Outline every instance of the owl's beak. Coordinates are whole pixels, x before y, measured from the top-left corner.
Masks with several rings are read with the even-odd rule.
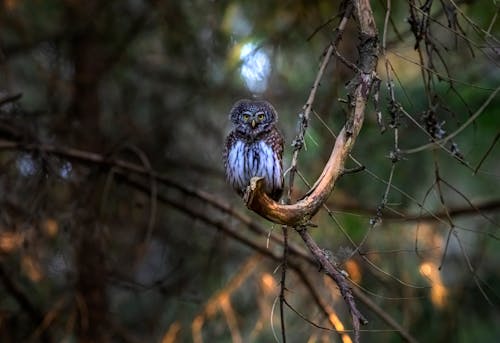
[[[252,128],[255,128],[256,122],[255,120],[252,120],[251,123]]]

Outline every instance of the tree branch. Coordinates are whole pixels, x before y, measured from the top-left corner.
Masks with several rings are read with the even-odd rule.
[[[359,311],[356,306],[351,288],[349,287],[346,276],[335,267],[328,257],[312,238],[305,228],[297,231],[311,252],[316,257],[317,261],[325,271],[327,275],[333,279],[339,288],[340,292],[348,306],[351,314],[355,335],[355,341],[359,343],[359,336],[360,324],[364,325],[368,323],[366,319]]]
[[[384,220],[390,220],[410,222],[411,221],[424,221],[428,222],[437,221],[446,217],[447,213],[442,210],[425,214],[400,211],[392,211],[388,206],[389,210],[384,212],[381,218]],[[480,215],[484,212],[491,212],[500,210],[500,199],[492,199],[474,203],[474,206],[462,206],[452,207],[448,209],[448,213],[453,217],[464,216],[475,216]],[[365,207],[362,205],[348,201],[333,202],[328,201],[328,207],[334,212],[346,213],[347,214],[352,213],[357,215],[374,216],[377,214],[377,208],[373,208]]]
[[[338,286],[351,314],[354,330],[354,341],[359,343],[360,333],[360,325],[368,322],[356,307],[353,294],[345,275],[329,259],[308,233],[306,227],[312,218],[324,204],[330,195],[338,178],[343,174],[345,162],[354,144],[363,124],[365,108],[374,80],[377,80],[376,73],[376,67],[378,59],[378,38],[374,20],[370,5],[369,0],[357,0],[347,3],[349,8],[354,5],[356,15],[359,23],[360,33],[360,41],[358,45],[359,62],[355,69],[359,72],[350,82],[348,87],[351,91],[349,98],[350,112],[349,118],[337,137],[331,154],[321,174],[309,192],[300,200],[293,204],[281,204],[268,197],[264,191],[262,178],[252,178],[244,198],[247,207],[270,221],[280,224],[295,227],[297,231],[314,257],[326,274],[332,278]],[[301,129],[294,152],[290,174],[289,195],[296,167],[297,154],[301,147],[301,140],[307,124],[308,116],[304,113],[300,118],[300,125]],[[323,74],[333,47],[331,45],[319,71],[309,99],[305,106],[305,110],[310,110],[310,99],[314,97],[319,80]]]
[[[26,143],[4,140],[0,140],[0,150],[6,150],[40,152],[52,154],[84,164],[92,164],[116,168],[118,180],[137,190],[146,194],[151,194],[150,186],[131,179],[127,174],[131,172],[148,178],[152,175],[159,182],[168,187],[174,188],[185,194],[198,199],[212,206],[234,218],[246,226],[253,232],[265,236],[267,230],[247,216],[237,211],[229,204],[224,202],[210,194],[196,189],[192,189],[177,183],[165,175],[135,163],[105,155],[77,149],[47,144]],[[167,204],[192,217],[198,218],[207,224],[223,231],[227,236],[276,261],[282,261],[281,257],[265,247],[258,244],[241,234],[241,232],[230,229],[226,223],[216,219],[212,216],[196,210],[190,206],[176,202],[166,197],[161,193],[157,193],[158,201]],[[353,288],[352,291],[355,297],[378,315],[391,327],[395,329],[401,336],[411,342],[415,342],[415,338],[407,339],[412,336],[395,321],[392,317],[357,288]],[[288,251],[290,255],[304,261],[313,266],[317,266],[317,262],[302,249],[293,242],[289,242]],[[271,233],[270,238],[276,243],[282,245],[282,240]],[[288,266],[295,270],[299,267],[289,261]]]
[[[361,71],[351,82],[353,91],[351,97],[352,98],[350,119],[344,126],[337,138],[329,159],[317,181],[301,200],[293,204],[281,204],[271,199],[264,193],[262,180],[258,178],[253,178],[248,188],[244,199],[247,207],[269,220],[282,225],[297,226],[307,224],[310,220],[319,210],[328,198],[343,170],[345,162],[363,125],[365,107],[375,75],[375,71],[378,58],[378,38],[370,5],[368,0],[356,0],[354,4],[360,27],[359,60],[358,67]],[[322,67],[318,73],[324,72]]]

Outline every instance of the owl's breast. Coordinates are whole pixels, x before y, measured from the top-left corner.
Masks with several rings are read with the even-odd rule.
[[[245,159],[246,145],[242,140],[236,140],[229,149],[227,156],[226,169],[226,175],[228,179],[231,183],[234,188],[239,189],[246,187]]]
[[[246,170],[248,174],[249,181],[252,177],[261,176],[267,178],[268,175],[273,173],[268,169],[272,168],[275,163],[275,155],[271,147],[263,141],[259,141],[248,145],[246,157]]]
[[[227,159],[226,174],[235,189],[244,190],[249,184],[252,177],[264,177],[266,192],[272,192],[276,187],[280,188],[282,183],[282,177],[281,162],[272,147],[264,141],[246,142],[242,140],[236,140],[229,150]]]

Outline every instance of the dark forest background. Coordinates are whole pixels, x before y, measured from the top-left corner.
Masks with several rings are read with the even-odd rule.
[[[345,6],[336,1],[146,1],[0,0],[0,342],[273,342],[282,339],[277,299],[280,289],[282,245],[281,229],[250,211],[224,181],[221,157],[229,124],[227,115],[233,103],[242,98],[262,97],[272,102],[279,114],[279,126],[285,137],[285,169],[290,165],[297,125],[326,50],[334,39]],[[349,277],[360,309],[370,322],[362,327],[361,342],[497,342],[500,338],[500,114],[500,25],[498,1],[423,0],[387,1],[371,1],[380,41],[380,53],[377,74],[381,82],[365,112],[365,123],[346,167],[360,170],[343,175],[323,209],[311,221],[318,226],[308,230],[325,252]],[[337,287],[314,263],[293,229],[288,238],[296,253],[290,254],[286,282],[285,324],[288,342],[351,342],[352,322]],[[358,34],[356,21],[351,17],[324,74],[313,105],[292,196],[298,200],[320,174],[348,112],[349,82],[356,73]]]

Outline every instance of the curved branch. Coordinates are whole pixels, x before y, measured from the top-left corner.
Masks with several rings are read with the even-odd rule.
[[[252,179],[245,195],[245,202],[248,208],[269,220],[282,225],[297,226],[307,224],[312,217],[316,214],[327,199],[332,191],[336,182],[341,175],[347,158],[361,129],[363,123],[366,104],[373,81],[376,77],[375,73],[378,57],[378,38],[371,8],[368,0],[358,0],[353,3],[360,27],[359,60],[358,67],[360,71],[350,83],[351,92],[351,105],[350,118],[337,137],[329,159],[317,181],[303,199],[293,204],[281,204],[272,200],[264,193],[262,180],[258,178]]]
[[[318,211],[329,196],[334,186],[337,179],[341,175],[346,158],[351,150],[356,137],[362,125],[364,114],[364,103],[361,109],[356,113],[359,115],[354,117],[353,133],[349,136],[344,126],[336,141],[330,157],[322,173],[312,188],[303,199],[293,204],[287,205],[281,204],[273,200],[264,193],[262,178],[253,178],[245,196],[245,200],[247,207],[269,220],[275,223],[292,226],[296,226],[306,224]]]

